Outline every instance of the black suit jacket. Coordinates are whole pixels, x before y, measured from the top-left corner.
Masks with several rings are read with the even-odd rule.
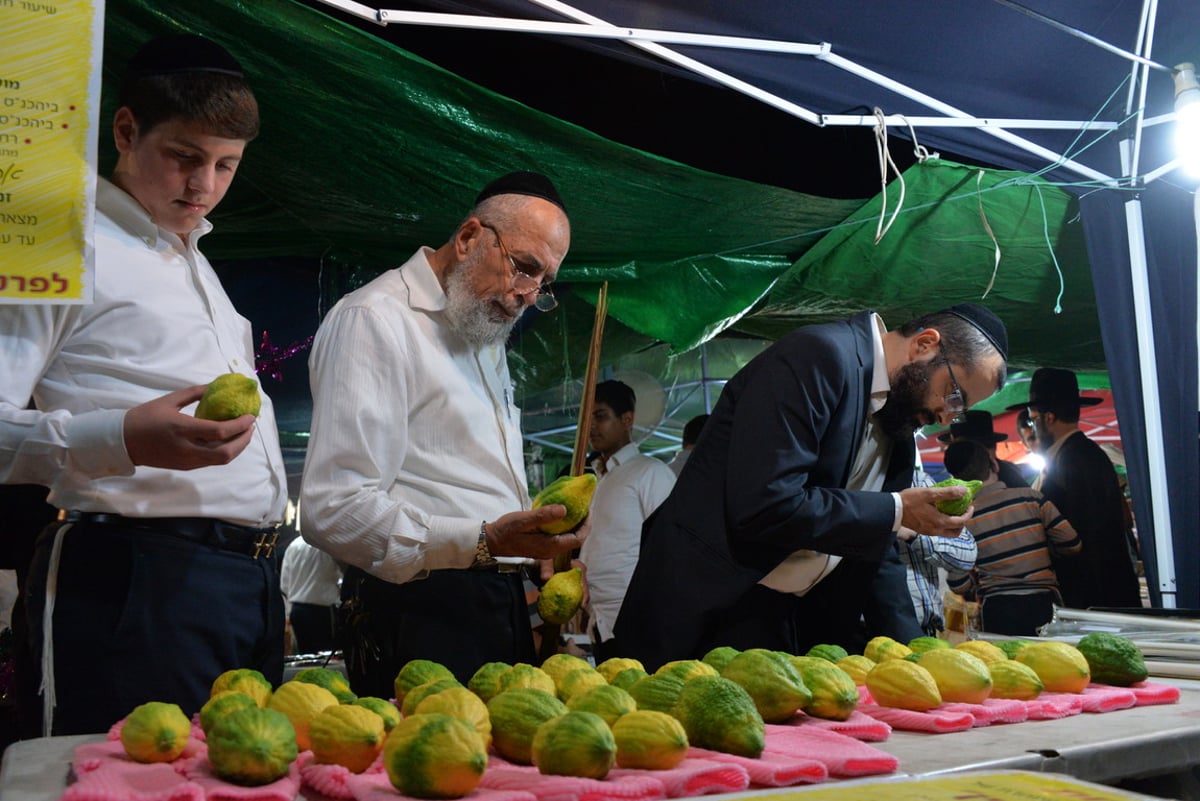
[[[857,622],[879,562],[894,546],[894,502],[890,493],[845,490],[865,429],[874,360],[870,311],[846,320],[796,329],[770,347],[729,380],[671,494],[644,526],[639,560],[616,623],[616,636],[629,656],[642,660],[650,669],[672,659],[694,658],[713,615],[733,605],[791,553],[807,548],[849,558],[813,592],[840,611],[842,619]],[[915,444],[910,436],[894,441],[884,489],[892,491],[911,486]]]
[[[1078,533],[1083,545],[1077,556],[1054,558],[1054,565],[1064,603],[1071,608],[1140,606],[1139,584],[1130,554],[1126,533],[1124,501],[1113,465],[1101,447],[1080,432],[1070,434],[1044,470],[1041,491],[1070,522]]]

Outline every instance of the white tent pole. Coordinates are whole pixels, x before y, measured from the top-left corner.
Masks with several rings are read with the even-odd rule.
[[[1154,357],[1155,343],[1150,303],[1141,199],[1135,198],[1125,204],[1138,352],[1142,394],[1153,518],[1158,583],[1163,608],[1174,608],[1177,590],[1167,476],[1158,379]]]
[[[380,9],[377,18],[384,24],[412,24],[432,26],[510,31],[528,33],[573,36],[589,38],[618,39],[627,42],[651,42],[802,55],[814,55],[829,48],[827,44],[809,44],[767,39],[612,26],[599,27],[585,23],[569,23],[499,17],[494,16],[411,11],[395,9]]]
[[[675,42],[713,46],[720,37],[695,35],[619,27],[558,0],[529,0],[534,4],[590,26],[584,30],[565,25],[560,33],[579,36],[599,36],[618,39],[668,62],[692,71],[717,83],[752,97],[815,125],[829,125],[828,119],[792,102],[659,44],[634,37],[657,37],[661,35]],[[817,45],[793,45],[801,51],[952,116],[971,118],[968,114],[880,74],[831,53],[829,44]],[[1090,179],[1111,183],[1113,178],[1007,131],[982,126],[984,132]],[[500,23],[497,18],[473,17],[470,25],[526,32],[548,32],[547,23],[525,20],[507,20]],[[412,22],[416,24],[434,24],[429,18],[450,16],[384,9],[379,12],[379,19],[386,23]],[[727,37],[739,47],[761,47],[765,42],[773,49],[785,44],[737,37]],[[444,19],[437,24],[456,24]]]
[[[966,117],[972,116],[957,108],[891,79],[879,73],[833,53],[817,56],[817,58],[930,107],[953,117]],[[1101,172],[1069,159],[1035,143],[1004,130],[982,126],[981,131],[1006,142],[1094,180],[1113,182],[1115,179]]]
[[[1148,88],[1149,66],[1143,62],[1133,64],[1131,68],[1131,77],[1125,112],[1126,119],[1131,114],[1135,114],[1133,129],[1133,142],[1131,151],[1122,147],[1121,154],[1125,175],[1133,179],[1137,174],[1140,162],[1142,136],[1145,113],[1145,100]],[[1139,24],[1138,41],[1138,51],[1148,56],[1153,50],[1153,22],[1156,18],[1157,0],[1144,0]]]

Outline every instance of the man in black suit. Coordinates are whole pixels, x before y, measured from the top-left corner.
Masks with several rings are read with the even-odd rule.
[[[1031,377],[1029,402],[1008,408],[1026,408],[1046,463],[1036,487],[1070,521],[1084,544],[1081,553],[1069,559],[1053,560],[1064,604],[1070,608],[1109,607],[1141,607],[1140,590],[1130,546],[1131,517],[1112,463],[1099,445],[1087,437],[1078,427],[1081,406],[1100,404],[1101,398],[1080,396],[1076,374],[1060,368],[1039,368]]]
[[[927,315],[888,332],[879,316],[868,310],[846,320],[799,328],[772,345],[728,382],[689,461],[689,474],[644,526],[639,562],[618,618],[616,632],[627,652],[651,669],[673,659],[700,657],[713,646],[762,647],[801,654],[816,642],[849,642],[866,612],[868,630],[887,631],[888,616],[905,607],[913,617],[902,566],[895,554],[895,533],[901,525],[932,535],[956,537],[970,515],[947,516],[936,509],[934,501],[962,496],[961,488],[911,488],[916,426],[950,422],[969,405],[993,394],[1004,383],[1008,336],[1001,321],[985,307],[967,303]]]

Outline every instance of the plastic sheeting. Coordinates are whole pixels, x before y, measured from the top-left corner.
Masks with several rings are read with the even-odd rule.
[[[559,275],[561,310],[524,321],[514,350],[514,375],[527,391],[547,390],[581,371],[592,318],[590,306],[602,281],[609,281],[609,320],[604,355],[610,361],[662,341],[679,354],[725,331],[772,337],[795,325],[872,306],[887,311],[890,320],[982,296],[992,257],[975,208],[974,173],[944,163],[907,175],[908,195],[901,215],[880,247],[861,245],[876,209],[859,201],[827,199],[707,173],[611,142],[484,90],[379,39],[290,0],[163,5],[145,0],[109,0],[106,23],[105,117],[109,116],[120,65],[144,38],[171,31],[197,31],[214,37],[238,56],[258,91],[264,122],[205,245],[211,256],[223,260],[321,259],[321,307],[406,257],[420,245],[443,242],[470,206],[476,188],[506,169],[538,169],[554,177],[573,217],[573,247]],[[1061,345],[1073,342],[1072,367],[1102,364],[1085,277],[1087,268],[1073,228],[1062,226],[1067,205],[1063,192],[1046,186],[1041,193],[1049,212],[1045,223],[1029,188],[995,189],[1015,174],[987,173],[984,207],[1003,249],[1002,268],[992,295],[1012,329],[1014,361],[1063,363]],[[1049,286],[1058,286],[1046,241],[1054,243],[1071,292],[1067,315],[1053,315]],[[280,271],[277,296],[255,299],[263,304],[287,303],[289,275]],[[820,259],[802,258],[819,243]]]

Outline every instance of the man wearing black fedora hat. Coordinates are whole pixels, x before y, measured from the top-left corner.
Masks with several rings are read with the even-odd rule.
[[[940,442],[948,444],[956,441],[965,440],[976,442],[984,447],[995,457],[997,443],[1008,439],[1008,435],[994,430],[993,417],[990,412],[983,410],[968,410],[957,420],[952,422],[948,430],[937,437]],[[1024,487],[1030,484],[1016,464],[996,457],[1001,482],[1010,487]]]
[[[1076,558],[1054,562],[1064,603],[1072,608],[1141,606],[1140,592],[1130,547],[1128,508],[1111,461],[1100,447],[1078,428],[1080,407],[1099,404],[1102,399],[1080,395],[1076,374],[1062,368],[1039,368],[1031,377],[1029,402],[1008,407],[1012,409],[1026,408],[1046,460],[1038,488],[1066,517],[1078,532],[1084,548]]]

